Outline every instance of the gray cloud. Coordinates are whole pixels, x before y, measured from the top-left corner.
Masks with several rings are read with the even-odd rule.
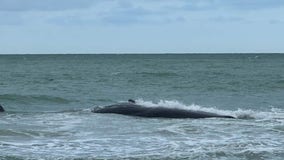
[[[0,0],[0,11],[56,11],[72,9],[88,8],[89,7],[96,1],[92,0]]]
[[[17,14],[19,13],[11,12],[7,12],[1,13],[0,11],[0,25],[19,25],[23,23],[23,19],[22,19],[21,15]]]
[[[277,8],[284,7],[284,0],[177,0],[173,2],[175,3],[170,3],[168,6],[165,2],[170,2],[170,0],[157,0],[154,2],[159,2],[162,4],[166,4],[166,5],[163,6],[165,10],[168,10],[168,12],[192,11],[200,11],[221,10],[239,10],[244,11],[266,9]]]
[[[270,8],[283,7],[284,5],[284,0],[174,0],[176,1],[170,0],[0,0],[0,16],[1,20],[0,25],[7,24],[30,23],[49,23],[59,25],[91,25],[98,24],[119,25],[142,24],[153,24],[176,23],[195,20],[197,21],[208,20],[222,23],[223,22],[232,22],[249,20],[251,17],[245,18],[246,14],[240,14],[241,12],[249,10],[257,10]],[[19,16],[11,13],[18,13],[21,15]],[[21,13],[25,11],[34,11],[32,12]],[[236,12],[227,12],[229,10],[233,10]],[[275,21],[280,18],[275,18]]]
[[[246,10],[250,10],[263,9],[274,8],[283,7],[284,5],[284,1],[282,0],[182,0],[183,4],[183,6],[179,8],[182,9],[184,9],[192,11],[211,10],[218,9],[227,9]]]
[[[171,10],[170,10],[165,6],[170,5],[180,5],[180,1],[164,0],[165,1],[156,0],[152,1],[148,0],[144,0],[134,1],[127,0],[121,1],[123,0],[117,0],[114,6],[106,12],[105,12],[101,18],[101,22],[108,24],[118,25],[141,24],[163,24],[168,23],[183,22],[186,20],[182,15],[176,14],[178,12]]]
[[[107,2],[116,3],[119,8],[133,8],[134,5],[138,4],[143,5],[144,10],[147,10],[147,7],[152,6],[156,6],[156,9],[169,9],[164,12],[180,11],[181,10],[196,11],[218,9],[242,9],[247,10],[262,9],[278,7],[284,7],[284,0],[174,0],[176,1],[170,0],[110,0],[0,0],[0,11],[57,11],[73,9],[79,9],[92,7],[96,3],[103,3]],[[168,5],[168,7],[164,7]]]
[[[102,21],[106,23],[119,24],[145,23],[166,22],[170,23],[173,22],[179,22],[188,20],[186,17],[192,17],[191,13],[198,11],[202,12],[206,11],[215,12],[215,18],[209,19],[216,22],[234,22],[239,21],[245,22],[246,20],[240,16],[230,15],[226,17],[222,15],[225,10],[234,10],[239,12],[246,11],[251,11],[263,9],[268,9],[275,8],[284,7],[284,0],[174,0],[145,0],[133,1],[127,0],[122,1],[113,1],[118,4],[108,12],[102,16]],[[219,10],[221,14],[217,15]]]
[[[284,20],[279,20],[273,19],[269,21],[270,24],[275,25],[284,24]]]
[[[131,5],[132,6],[124,7],[113,8],[112,11],[112,12],[105,13],[104,16],[101,17],[102,22],[110,24],[120,24],[118,25],[125,24],[131,24],[136,23],[143,22],[151,17],[153,18],[156,15],[152,11],[145,8],[139,7],[135,7]]]
[[[208,20],[216,22],[222,22],[220,23],[229,22],[247,22],[247,21],[246,19],[242,17],[230,16],[218,16],[214,17],[208,18]]]
[[[274,8],[283,7],[284,5],[284,1],[282,0],[217,0],[218,4],[221,5],[227,6],[231,8],[238,9],[243,9],[250,10],[261,9]]]

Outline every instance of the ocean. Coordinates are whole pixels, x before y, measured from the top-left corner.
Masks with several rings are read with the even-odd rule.
[[[18,160],[23,159],[155,159],[212,159],[235,160],[243,159],[256,160],[267,159],[280,160],[284,159],[284,54],[147,54],[125,54],[75,55],[0,55],[0,104],[5,108],[6,112],[0,114],[0,159]],[[175,119],[134,117],[122,115],[91,113],[92,108],[126,101],[131,98],[139,104],[151,107],[163,106],[167,107],[206,111],[233,116],[237,119],[216,118],[194,119]]]

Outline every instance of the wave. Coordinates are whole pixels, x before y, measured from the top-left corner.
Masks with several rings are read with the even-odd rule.
[[[178,74],[173,72],[136,72],[135,74],[144,76],[148,76],[163,77],[169,77],[178,76]]]
[[[146,77],[150,76],[155,77],[170,77],[179,76],[179,74],[172,72],[135,72],[131,73],[121,72],[115,72],[111,73],[111,75],[116,76],[122,76],[126,75],[128,76],[132,74]]]
[[[7,116],[12,116],[21,115],[19,116],[26,115],[33,115],[35,114],[40,115],[57,114],[73,114],[80,115],[91,114],[92,109],[91,108],[87,108],[83,109],[82,108],[78,109],[67,109],[55,110],[57,109],[52,110],[40,109],[42,110],[37,110],[33,108],[31,109],[20,110],[12,109],[9,108],[9,110],[7,110],[3,113],[0,113]]]
[[[190,110],[195,110],[209,112],[225,115],[230,115],[235,117],[239,119],[279,119],[284,121],[284,110],[279,108],[271,107],[270,111],[259,111],[248,109],[229,110],[218,109],[217,107],[205,107],[195,104],[187,105],[180,102],[176,100],[160,100],[159,102],[155,103],[151,101],[145,101],[142,99],[137,99],[136,102],[137,104],[142,105],[149,107],[156,107],[161,106],[169,108],[176,108]]]
[[[72,102],[74,102],[73,101],[60,97],[45,95],[28,95],[10,94],[2,94],[4,95],[0,95],[1,102],[2,101],[7,101],[18,102],[22,104],[29,104],[37,102],[46,102],[60,104],[66,104]]]

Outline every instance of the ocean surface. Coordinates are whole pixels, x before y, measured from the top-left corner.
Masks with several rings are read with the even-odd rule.
[[[126,55],[0,55],[0,102],[7,112],[0,113],[0,159],[36,159],[162,159],[209,159],[236,160],[240,159],[259,160],[263,159],[284,160],[284,54],[204,54]],[[140,104],[150,107],[163,106],[173,108],[182,108],[192,110],[199,110],[235,116],[236,119],[215,118],[199,119],[181,119],[145,118],[111,114],[100,114],[90,112],[95,107],[126,101],[130,98],[135,99]]]

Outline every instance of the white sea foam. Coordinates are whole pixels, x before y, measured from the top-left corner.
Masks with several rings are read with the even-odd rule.
[[[22,136],[16,135],[7,135],[0,143],[0,156],[13,155],[25,159],[71,159],[98,156],[98,158],[106,159],[125,158],[125,159],[138,158],[145,159],[146,156],[153,160],[156,157],[163,159],[174,157],[171,159],[202,157],[200,158],[209,159],[213,156],[220,158],[225,157],[248,155],[254,154],[259,155],[265,154],[269,156],[276,152],[281,152],[283,141],[281,137],[283,123],[283,110],[276,108],[271,108],[271,111],[264,112],[264,111],[243,110],[239,109],[234,111],[228,110],[223,110],[216,107],[205,107],[195,104],[187,105],[178,101],[162,100],[156,103],[149,101],[138,99],[136,103],[150,107],[164,106],[171,108],[179,108],[193,110],[200,110],[222,114],[233,115],[237,117],[246,115],[253,116],[255,120],[234,120],[220,119],[216,120],[206,119],[199,120],[179,119],[170,120],[158,119],[147,119],[119,116],[100,116],[83,112],[45,113],[36,115],[32,114],[28,115],[23,114],[19,115],[22,122],[18,122],[18,118],[10,117],[5,117],[12,123],[17,122],[35,131],[39,134],[25,135],[22,134],[30,134],[30,132],[25,132],[27,129],[14,128],[15,132],[20,132]],[[278,120],[282,121],[282,123],[274,123]],[[263,119],[264,114],[269,120]]]
[[[169,108],[176,108],[190,110],[195,110],[209,112],[226,115],[231,115],[237,118],[242,119],[283,119],[284,122],[284,110],[283,110],[279,108],[271,107],[270,111],[257,111],[250,109],[246,109],[230,110],[226,110],[220,109],[217,107],[204,107],[200,105],[194,104],[187,105],[183,103],[176,100],[160,100],[159,102],[155,103],[151,101],[146,101],[142,99],[137,99],[136,102],[137,104],[149,107],[157,107],[161,106]]]

